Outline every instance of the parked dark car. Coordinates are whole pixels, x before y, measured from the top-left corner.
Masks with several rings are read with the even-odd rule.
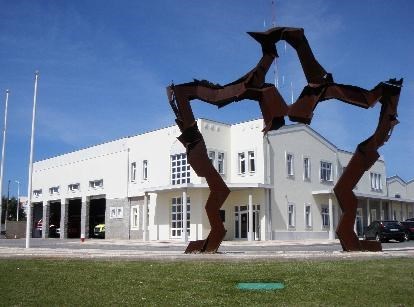
[[[406,220],[408,221],[402,222],[400,223],[404,226],[406,235],[406,240],[414,239],[414,221],[410,221]]]
[[[364,239],[368,240],[373,239],[379,242],[387,242],[390,240],[396,240],[402,243],[405,239],[405,231],[403,225],[398,221],[393,220],[389,221],[374,221],[365,229],[364,234]]]
[[[414,221],[414,218],[409,218],[405,221]]]

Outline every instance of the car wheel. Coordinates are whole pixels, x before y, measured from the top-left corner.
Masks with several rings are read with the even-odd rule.
[[[404,235],[404,241],[409,241],[409,236],[406,232]]]
[[[365,233],[363,236],[363,240],[367,240],[367,237]]]
[[[381,239],[379,234],[376,234],[375,240],[378,242],[381,242]]]

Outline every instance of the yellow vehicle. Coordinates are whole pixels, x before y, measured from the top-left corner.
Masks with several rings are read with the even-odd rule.
[[[94,237],[99,238],[105,238],[105,224],[99,224],[94,227]]]

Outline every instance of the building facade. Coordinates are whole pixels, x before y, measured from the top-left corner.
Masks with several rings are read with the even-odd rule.
[[[176,125],[132,137],[128,137],[37,162],[33,169],[33,214],[34,222],[42,218],[42,235],[45,239],[51,235],[49,231],[52,224],[60,228],[60,238],[92,237],[94,225],[105,224],[106,238],[156,240],[198,240],[206,237],[210,229],[204,207],[210,192],[204,178],[199,178],[188,164],[184,148],[177,138],[180,132]],[[198,126],[205,139],[210,159],[231,190],[231,194],[222,207],[221,216],[227,231],[225,240],[252,240],[333,239],[340,215],[340,209],[332,190],[353,154],[338,148],[308,126],[301,124],[286,126],[263,137],[263,123],[261,119],[231,125],[199,118]],[[363,228],[375,219],[394,219],[403,220],[414,215],[414,182],[406,182],[395,176],[387,180],[385,161],[381,157],[362,178],[354,191],[358,199],[358,207],[355,230],[361,236]]]

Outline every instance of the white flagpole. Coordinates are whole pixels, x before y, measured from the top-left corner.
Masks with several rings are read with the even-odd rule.
[[[37,85],[39,76],[39,72],[36,70],[35,75],[34,95],[33,102],[32,125],[31,135],[30,152],[29,164],[28,185],[28,194],[27,206],[28,204],[27,210],[26,233],[26,248],[30,248],[30,239],[32,235],[32,205],[31,201],[32,193],[32,180],[33,158],[34,137],[35,127],[36,104],[37,94]]]
[[[2,151],[1,155],[0,176],[0,231],[2,230],[1,226],[2,208],[2,196],[3,176],[4,165],[5,153],[6,133],[7,129],[7,120],[8,104],[8,100],[10,91],[7,88],[6,93],[5,111],[4,120],[3,134]],[[7,215],[5,218],[7,219]]]

